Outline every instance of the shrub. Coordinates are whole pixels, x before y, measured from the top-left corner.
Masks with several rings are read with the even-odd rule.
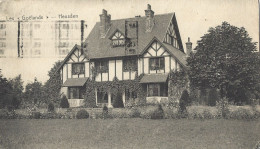
[[[53,103],[49,103],[48,106],[47,110],[49,111],[47,112],[54,112],[54,104]]]
[[[190,101],[188,91],[186,90],[185,89],[182,93],[179,103],[180,111],[181,114],[185,113],[187,111],[186,108],[187,104],[188,105]]]
[[[223,118],[227,118],[227,114],[228,115],[230,111],[229,110],[229,104],[227,98],[222,98],[221,100],[216,102],[216,106],[218,110],[218,116],[222,117]]]
[[[219,95],[216,89],[214,88],[209,91],[208,100],[208,105],[211,106],[216,106],[216,101],[219,101]]]
[[[78,111],[76,115],[76,118],[79,119],[85,119],[89,118],[89,114],[86,110],[82,109]]]
[[[41,113],[39,112],[34,112],[36,111],[32,112],[30,117],[34,119],[40,119],[41,115]]]
[[[54,112],[48,112],[41,114],[41,118],[44,119],[60,119],[62,116],[62,114]]]
[[[0,111],[0,119],[12,119],[17,118],[17,113],[16,115],[15,111],[9,111],[5,109],[4,109]]]
[[[152,119],[163,119],[164,117],[164,112],[161,105],[159,104],[157,109],[152,113],[151,118]]]
[[[146,104],[146,99],[138,98],[137,98],[133,101],[135,101],[135,106],[145,106]]]
[[[129,98],[131,99],[125,101],[125,106],[126,108],[130,108],[135,106],[135,100],[133,98]]]
[[[102,111],[102,118],[104,119],[108,118],[108,108],[105,104]]]
[[[66,96],[64,96],[61,98],[60,107],[63,108],[69,108],[69,104],[68,100]]]
[[[113,107],[116,108],[123,108],[124,106],[121,96],[121,95],[122,94],[118,93],[117,92],[116,97],[113,103]]]

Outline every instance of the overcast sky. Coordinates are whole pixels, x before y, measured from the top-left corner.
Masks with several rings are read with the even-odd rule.
[[[210,27],[214,27],[221,24],[223,21],[227,21],[232,25],[239,27],[245,27],[249,34],[253,39],[254,43],[259,41],[259,17],[258,0],[163,0],[109,0],[98,0],[100,1],[93,0],[89,1],[83,0],[66,0],[60,1],[56,0],[34,1],[10,1],[0,0],[1,2],[0,8],[1,20],[7,17],[14,17],[31,16],[29,15],[37,16],[41,15],[45,17],[48,16],[49,18],[54,17],[57,19],[59,14],[65,15],[70,14],[78,15],[78,19],[84,19],[88,25],[87,35],[93,27],[95,23],[99,21],[99,15],[102,11],[102,9],[106,9],[113,19],[117,19],[133,17],[139,15],[144,16],[144,11],[147,7],[148,2],[152,6],[152,10],[154,10],[155,14],[159,14],[175,12],[183,44],[186,42],[189,36],[194,44],[193,49],[196,45],[196,42],[205,34]]]

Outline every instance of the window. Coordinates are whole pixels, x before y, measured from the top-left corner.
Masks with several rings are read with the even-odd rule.
[[[34,42],[34,47],[41,47],[41,42]]]
[[[147,88],[148,87],[147,91],[148,89],[148,97],[155,96],[160,96],[167,97],[168,95],[167,85],[165,84],[148,84]]]
[[[124,46],[125,44],[125,39],[123,34],[118,31],[112,36],[111,41],[112,39],[112,45],[113,47]]]
[[[136,71],[137,69],[137,59],[135,58],[131,59],[124,59],[123,62],[123,70],[124,72],[131,71]]]
[[[86,73],[85,72],[85,68],[84,63],[76,63],[72,64],[72,75],[77,75]]]
[[[0,47],[6,47],[6,43],[4,42],[0,42]]]
[[[84,99],[84,87],[70,87],[69,90],[69,99]]]
[[[98,91],[97,94],[97,102],[100,103],[108,103],[108,96],[107,92],[103,91]]]
[[[137,92],[135,91],[131,91],[128,89],[126,89],[125,92],[126,100],[128,100],[132,98],[132,99],[136,99],[137,97]]]
[[[69,43],[67,42],[59,42],[59,46],[60,48],[64,47],[68,47],[69,45]]]
[[[0,49],[0,56],[3,55],[4,55],[4,50],[2,49]]]
[[[150,58],[150,63],[149,61],[150,66],[150,70],[161,70],[165,68],[164,57],[160,57],[158,58]]]
[[[160,88],[159,84],[148,84],[148,94],[149,98],[151,96],[159,96],[159,88]]]
[[[0,24],[0,29],[5,29],[6,28],[6,24]]]
[[[164,42],[165,42],[177,48],[179,48],[179,47],[176,34],[175,31],[175,30],[174,26],[171,22],[170,25],[167,31],[166,36]]]
[[[62,27],[64,29],[69,29],[69,24],[63,24]]]
[[[94,63],[96,64],[95,65],[98,73],[107,73],[108,71],[108,61],[98,61]]]
[[[34,24],[34,29],[39,29],[40,28],[40,24]]]

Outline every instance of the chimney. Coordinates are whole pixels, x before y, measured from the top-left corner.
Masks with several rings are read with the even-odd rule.
[[[149,3],[147,6],[147,10],[145,10],[146,22],[146,32],[151,32],[153,27],[155,23],[154,22],[154,12],[155,11],[151,10],[151,6]]]
[[[185,50],[186,56],[190,56],[190,54],[192,50],[192,42],[190,42],[190,37],[188,37],[188,42],[186,42],[186,49]]]
[[[105,38],[106,34],[108,31],[111,25],[111,15],[108,15],[106,10],[104,8],[102,11],[102,14],[100,14],[100,36],[101,38]]]

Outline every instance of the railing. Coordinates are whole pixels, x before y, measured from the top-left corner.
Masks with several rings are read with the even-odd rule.
[[[149,103],[167,103],[168,101],[168,97],[156,96],[152,96],[154,97],[146,97],[146,102]]]
[[[84,99],[68,99],[68,100],[70,107],[77,107],[85,105],[84,104]]]

